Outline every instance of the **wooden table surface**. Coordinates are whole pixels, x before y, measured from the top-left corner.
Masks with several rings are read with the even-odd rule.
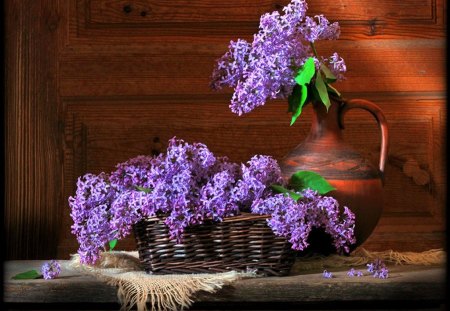
[[[446,302],[444,294],[446,289],[446,266],[394,266],[388,266],[391,276],[387,279],[378,279],[368,275],[360,278],[355,277],[351,278],[346,275],[348,269],[329,269],[335,276],[331,279],[322,278],[322,271],[312,271],[299,273],[291,276],[244,279],[225,287],[214,294],[206,293],[199,293],[191,310],[329,310],[346,309],[361,310],[366,309],[446,310]],[[3,299],[6,309],[11,310],[31,309],[36,310],[118,310],[120,306],[117,301],[116,288],[94,278],[69,269],[64,269],[58,278],[51,280],[38,279],[32,280],[12,280],[12,275],[32,269],[39,269],[44,261],[6,261],[4,265],[4,286]]]

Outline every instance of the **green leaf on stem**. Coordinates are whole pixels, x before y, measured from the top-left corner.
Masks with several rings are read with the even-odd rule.
[[[309,57],[305,62],[301,69],[299,71],[296,77],[295,76],[295,81],[300,85],[304,85],[310,82],[315,73],[315,66],[314,59],[313,57]]]
[[[301,94],[301,86],[297,84],[294,87],[292,92],[290,96],[289,94],[288,101],[288,112],[294,112],[296,111],[299,104],[300,104]]]
[[[302,111],[302,109],[306,102],[307,96],[308,95],[307,88],[305,85],[300,85],[301,89],[300,100],[298,105],[293,113],[291,120],[290,126],[292,126],[300,115]]]
[[[32,270],[17,274],[16,275],[11,278],[13,279],[18,280],[31,279],[35,279],[40,278],[43,276],[37,272],[39,271],[32,269],[34,270]]]
[[[116,246],[118,241],[117,239],[114,239],[108,242],[109,246],[109,251],[112,251],[115,247]]]
[[[327,89],[329,92],[334,94],[338,96],[339,97],[341,97],[341,95],[339,91],[335,88],[329,84],[327,84]]]
[[[327,66],[323,63],[322,64],[320,68],[323,73],[324,73],[326,80],[327,83],[332,83],[336,81],[337,81],[337,79],[336,77]]]
[[[322,195],[327,193],[333,190],[336,190],[328,181],[319,174],[311,171],[298,171],[291,176],[290,182],[290,186],[297,191],[302,191],[308,188],[316,191]]]
[[[317,72],[316,76],[315,85],[316,89],[318,92],[321,100],[324,105],[326,106],[327,110],[328,110],[331,104],[330,101],[328,94],[327,88],[325,82],[324,82],[320,73],[321,72]]]
[[[303,196],[295,192],[285,188],[283,186],[274,184],[275,185],[271,185],[272,190],[276,192],[277,193],[283,193],[289,195],[293,200],[298,201],[298,199],[302,198]]]

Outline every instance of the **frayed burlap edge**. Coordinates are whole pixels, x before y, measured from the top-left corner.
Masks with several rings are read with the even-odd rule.
[[[92,275],[101,280],[118,288],[118,298],[121,305],[121,311],[129,310],[136,305],[138,311],[147,311],[149,306],[151,310],[182,310],[187,308],[194,302],[192,296],[199,291],[206,291],[212,293],[218,290],[224,286],[242,278],[253,277],[257,276],[254,271],[242,272],[231,271],[223,273],[211,274],[190,274],[156,275],[148,274],[141,270],[137,252],[120,252],[114,251],[102,253],[100,258],[97,263],[93,266],[84,265],[80,263],[79,254],[73,255],[68,265],[69,268]]]

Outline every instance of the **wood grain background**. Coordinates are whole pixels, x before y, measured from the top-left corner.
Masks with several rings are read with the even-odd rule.
[[[76,179],[87,172],[110,172],[117,163],[140,154],[150,153],[157,137],[165,144],[173,135],[191,142],[205,142],[216,154],[227,155],[234,161],[246,161],[254,154],[268,154],[280,159],[307,135],[310,124],[310,110],[306,109],[299,122],[290,128],[285,101],[273,101],[248,115],[238,117],[230,112],[228,106],[232,91],[212,92],[208,86],[215,60],[226,51],[229,41],[244,38],[250,40],[257,30],[260,14],[283,8],[288,0],[233,0],[220,2],[213,0],[128,0],[7,0],[5,4],[6,115],[5,230],[7,259],[26,259],[67,258],[78,249],[76,239],[70,232],[71,222],[67,198],[75,192]],[[444,246],[445,232],[446,171],[445,166],[446,109],[445,82],[446,0],[371,1],[367,0],[310,0],[308,15],[322,14],[341,24],[340,40],[320,43],[317,47],[320,54],[327,55],[336,50],[346,61],[348,70],[347,79],[335,86],[348,98],[363,98],[373,101],[383,109],[390,126],[391,147],[386,170],[385,205],[382,217],[374,233],[363,246],[371,250],[389,249],[419,251]],[[363,111],[352,111],[346,118],[345,138],[376,164],[380,145],[378,129],[372,117]],[[132,237],[118,244],[122,249],[133,249]]]

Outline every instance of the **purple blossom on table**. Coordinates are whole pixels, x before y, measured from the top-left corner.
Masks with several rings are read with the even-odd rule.
[[[362,277],[363,275],[362,271],[358,270],[356,270],[353,268],[352,268],[347,272],[347,276],[352,277]]]
[[[339,37],[340,29],[338,23],[331,23],[322,15],[317,15],[313,17],[306,16],[307,4],[305,0],[293,0],[283,8],[283,15],[276,11],[264,14],[260,17],[259,31],[255,33],[251,43],[241,39],[231,41],[227,51],[217,62],[212,74],[211,85],[213,89],[218,90],[226,86],[234,88],[234,92],[231,99],[230,107],[231,111],[239,115],[250,112],[256,108],[265,104],[268,99],[284,99],[291,95],[296,84],[295,77],[302,66],[309,57],[314,57],[315,65],[318,70],[322,64],[328,67],[335,75],[338,81],[342,79],[346,69],[343,59],[333,54],[332,58],[319,58],[316,53],[311,47],[316,41],[325,40],[334,40]]]
[[[389,271],[384,262],[380,259],[375,259],[374,261],[368,264],[367,265],[367,271],[373,275],[373,277],[378,278],[385,279],[389,277]]]
[[[57,277],[61,272],[61,267],[59,263],[55,260],[51,260],[51,261],[44,263],[41,268],[41,272],[45,280],[46,279],[53,279]]]
[[[330,272],[326,270],[324,270],[322,274],[323,278],[333,278],[333,276],[332,272]]]

